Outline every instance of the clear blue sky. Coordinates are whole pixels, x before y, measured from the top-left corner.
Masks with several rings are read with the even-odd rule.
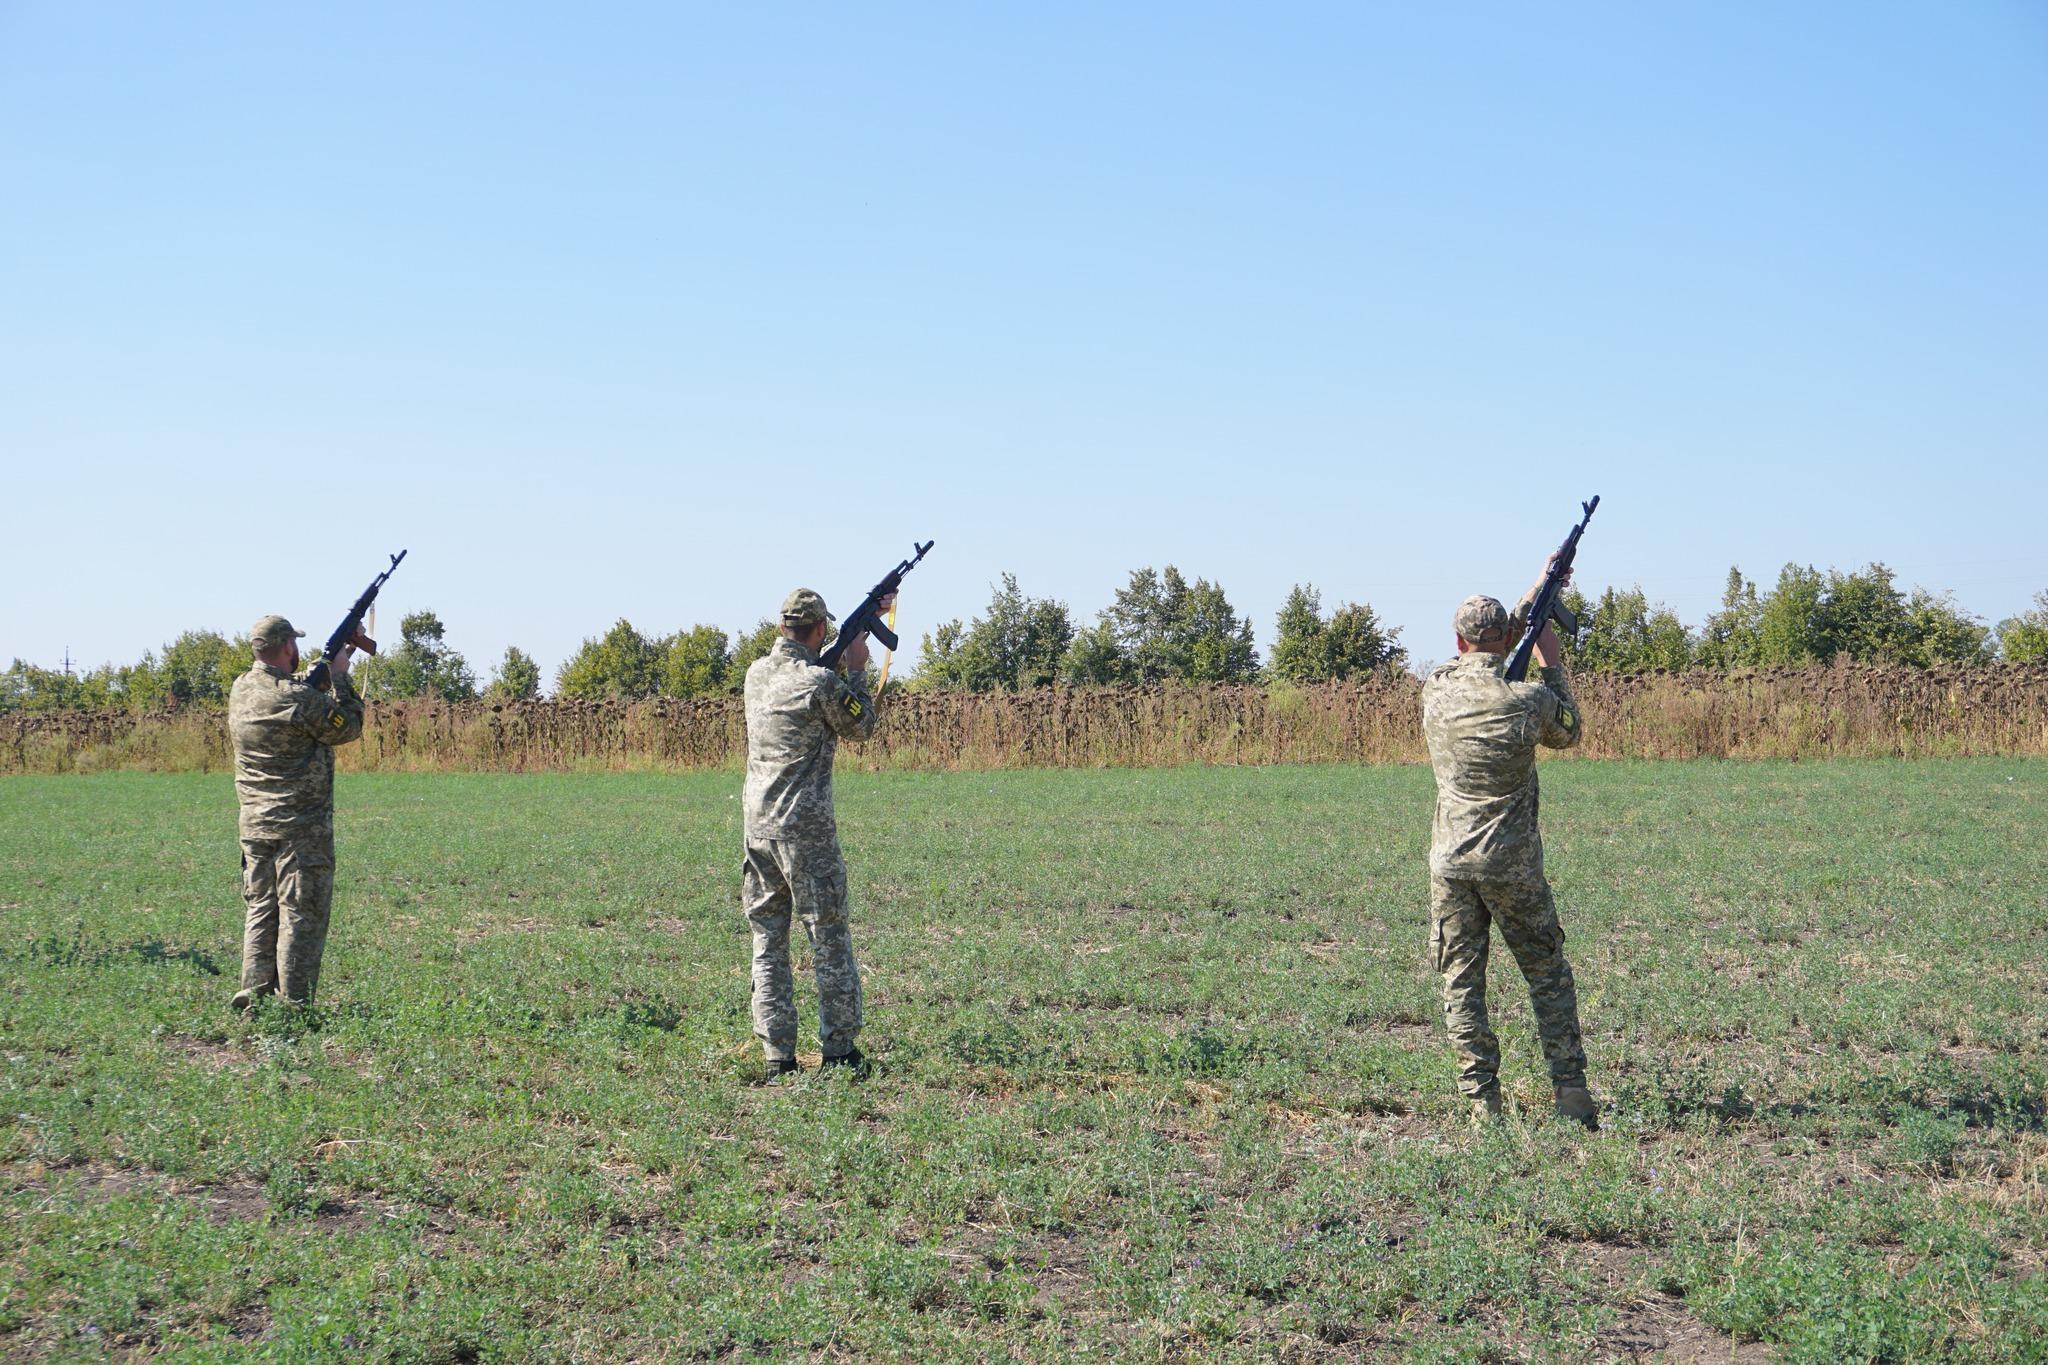
[[[1375,604],[1421,657],[1440,656],[1460,596],[1520,589],[1589,493],[1606,498],[1581,557],[1583,585],[1638,583],[1697,623],[1734,562],[1768,583],[1787,559],[1849,569],[1877,557],[1995,622],[2048,586],[2048,9],[2037,3],[1728,5],[114,5],[0,2],[0,536],[0,659],[127,661],[194,625],[234,631],[273,609],[322,634],[391,549],[411,547],[383,616],[431,605],[481,673],[514,641],[549,669],[622,614],[646,631],[755,622],[800,582],[847,603],[919,536],[940,541],[904,597],[909,633],[978,609],[1003,570],[1090,620],[1133,566],[1170,563],[1222,582],[1266,640],[1290,583]]]

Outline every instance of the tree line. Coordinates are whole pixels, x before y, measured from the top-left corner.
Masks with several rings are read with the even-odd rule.
[[[1014,574],[1003,574],[982,614],[943,623],[923,636],[921,663],[903,686],[988,691],[1127,683],[1310,683],[1358,678],[1410,665],[1399,628],[1387,626],[1367,603],[1341,602],[1326,612],[1314,585],[1295,585],[1280,608],[1270,657],[1261,659],[1251,619],[1232,606],[1222,585],[1168,566],[1138,568],[1091,624],[1079,624],[1065,602],[1027,596]],[[1991,626],[1962,609],[1950,594],[1900,590],[1889,567],[1877,562],[1847,574],[1788,563],[1768,590],[1731,568],[1720,608],[1695,628],[1636,588],[1607,587],[1596,597],[1570,588],[1565,603],[1584,618],[1580,638],[1565,645],[1573,667],[1603,671],[1796,665],[1846,657],[1934,666],[2048,659],[2048,590],[2036,595],[2031,610]],[[622,618],[603,634],[586,640],[555,674],[553,694],[565,697],[702,697],[738,692],[748,666],[772,648],[778,628],[768,619],[736,633],[703,623],[665,635],[646,635]],[[133,664],[73,673],[15,661],[0,677],[0,711],[118,707],[141,710],[223,706],[232,683],[253,661],[248,644],[213,631],[189,631]],[[425,609],[402,618],[399,643],[355,664],[356,682],[367,698],[524,699],[541,695],[544,672],[528,653],[511,645],[482,685],[435,612]]]
[[[1950,594],[1900,590],[1891,569],[1879,561],[1849,574],[1787,563],[1775,586],[1763,592],[1737,568],[1730,569],[1720,608],[1697,629],[1687,628],[1668,607],[1648,602],[1640,587],[1624,590],[1608,587],[1595,599],[1568,588],[1566,605],[1591,617],[1578,642],[1566,642],[1568,660],[1577,667],[1617,671],[1710,667],[1793,666],[1847,657],[1859,661],[1892,661],[1924,666],[2029,661],[2048,657],[2048,592],[2037,593],[2032,610],[1992,627],[1964,610]]]

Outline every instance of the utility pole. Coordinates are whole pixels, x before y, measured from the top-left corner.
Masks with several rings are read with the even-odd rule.
[[[72,675],[72,661],[67,645],[65,648],[62,664],[64,674],[68,680]]]

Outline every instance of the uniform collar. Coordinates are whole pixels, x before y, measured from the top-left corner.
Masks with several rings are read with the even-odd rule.
[[[287,670],[267,663],[257,659],[253,666],[253,671],[259,671],[279,680],[291,680],[296,676]]]
[[[1480,650],[1473,650],[1460,655],[1457,662],[1459,667],[1468,671],[1479,671],[1498,672],[1506,657],[1505,653]]]
[[[799,642],[786,636],[779,636],[771,652],[786,658],[792,658],[816,665],[820,657],[819,653],[810,649]]]

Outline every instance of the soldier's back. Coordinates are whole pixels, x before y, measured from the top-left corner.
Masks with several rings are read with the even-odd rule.
[[[831,675],[802,647],[783,639],[765,656],[749,666],[744,685],[748,761],[743,800],[747,833],[758,837],[783,838],[828,833],[833,828],[831,779],[836,737],[817,709],[816,695]]]
[[[327,820],[331,811],[333,751],[315,737],[305,720],[311,701],[320,695],[303,681],[259,663],[237,678],[230,692],[228,726],[234,753],[236,787],[240,799],[242,833],[247,837],[273,837],[295,827]]]
[[[1534,753],[1543,733],[1540,687],[1506,681],[1498,672],[1498,656],[1474,652],[1432,671],[1423,688],[1423,724],[1438,791],[1432,843],[1432,868],[1438,876],[1477,878],[1520,875],[1541,870],[1541,845],[1536,826],[1538,795]]]

